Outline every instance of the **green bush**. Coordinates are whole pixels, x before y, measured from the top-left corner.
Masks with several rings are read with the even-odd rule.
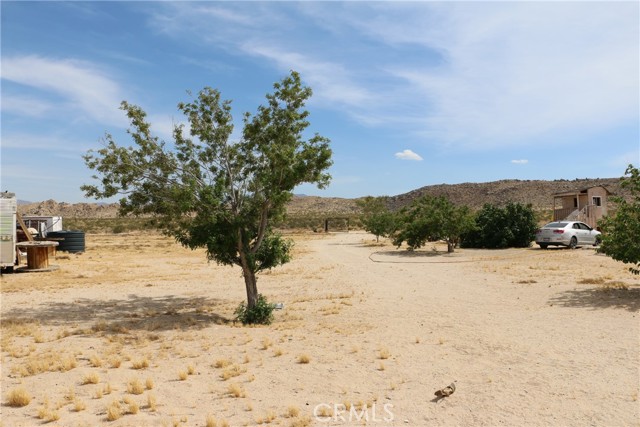
[[[476,215],[474,228],[462,236],[462,246],[469,248],[478,248],[497,249],[511,247],[529,247],[534,239],[537,226],[536,216],[531,205],[524,205],[520,203],[509,203],[503,208],[486,203]]]
[[[251,324],[260,324],[269,325],[273,320],[273,311],[275,308],[275,304],[268,303],[265,297],[261,294],[259,294],[256,304],[253,308],[249,309],[245,303],[241,303],[235,311],[236,316],[235,320],[242,322],[244,325]]]

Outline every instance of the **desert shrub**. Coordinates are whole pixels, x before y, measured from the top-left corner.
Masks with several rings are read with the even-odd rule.
[[[396,216],[397,228],[393,235],[393,243],[399,248],[405,241],[410,251],[421,247],[428,241],[443,240],[447,241],[448,252],[453,252],[463,234],[473,226],[473,218],[467,206],[456,206],[444,196],[434,197],[427,195],[414,199],[410,205],[402,209]]]
[[[602,231],[602,244],[599,251],[611,257],[615,260],[631,265],[628,270],[636,275],[640,274],[640,246],[637,241],[640,234],[640,170],[630,164],[621,180],[621,187],[630,192],[629,200],[618,196],[611,199],[616,205],[615,214],[604,217],[598,224]]]
[[[391,235],[396,230],[396,216],[388,209],[388,197],[373,197],[369,196],[357,201],[357,205],[362,209],[362,214],[360,220],[365,230],[376,236],[376,241],[378,241],[380,236],[387,237]]]
[[[475,217],[475,226],[462,236],[462,246],[472,248],[482,248],[495,249],[511,247],[529,247],[534,238],[537,227],[536,215],[531,205],[524,205],[520,203],[509,203],[503,208],[489,204],[485,204]]]
[[[259,293],[257,301],[254,307],[248,308],[244,302],[240,304],[235,311],[236,319],[244,324],[270,324],[273,320],[273,311],[275,308],[275,304],[269,303],[265,297]]]

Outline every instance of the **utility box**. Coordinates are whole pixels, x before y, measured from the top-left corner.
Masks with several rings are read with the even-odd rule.
[[[47,233],[57,231],[62,231],[62,217],[58,216],[36,216],[28,215],[30,216],[23,215],[22,218],[27,228],[32,228],[38,231],[38,236],[46,239]]]
[[[14,268],[16,257],[16,239],[17,201],[14,193],[2,192],[0,195],[0,268]]]

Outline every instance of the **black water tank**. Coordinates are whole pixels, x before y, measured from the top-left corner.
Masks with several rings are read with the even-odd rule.
[[[85,250],[85,231],[70,230],[68,231],[55,231],[47,233],[46,240],[55,241],[59,243],[57,250],[73,253],[84,252]]]

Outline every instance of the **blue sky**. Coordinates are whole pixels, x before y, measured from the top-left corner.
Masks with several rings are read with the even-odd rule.
[[[244,111],[254,112],[277,80],[296,69],[315,93],[308,105],[312,130],[332,139],[334,158],[332,185],[321,191],[305,184],[296,193],[340,197],[399,194],[425,185],[515,179],[565,179],[621,176],[628,163],[640,164],[640,7],[638,2],[126,2],[1,2],[1,60],[1,187],[24,200],[87,201],[78,187],[93,180],[81,157],[89,149],[97,149],[105,132],[112,133],[120,144],[131,145],[125,133],[128,124],[119,106],[122,99],[141,106],[148,114],[156,134],[169,141],[172,124],[185,122],[175,105],[207,85],[219,89],[232,103],[238,130]]]

